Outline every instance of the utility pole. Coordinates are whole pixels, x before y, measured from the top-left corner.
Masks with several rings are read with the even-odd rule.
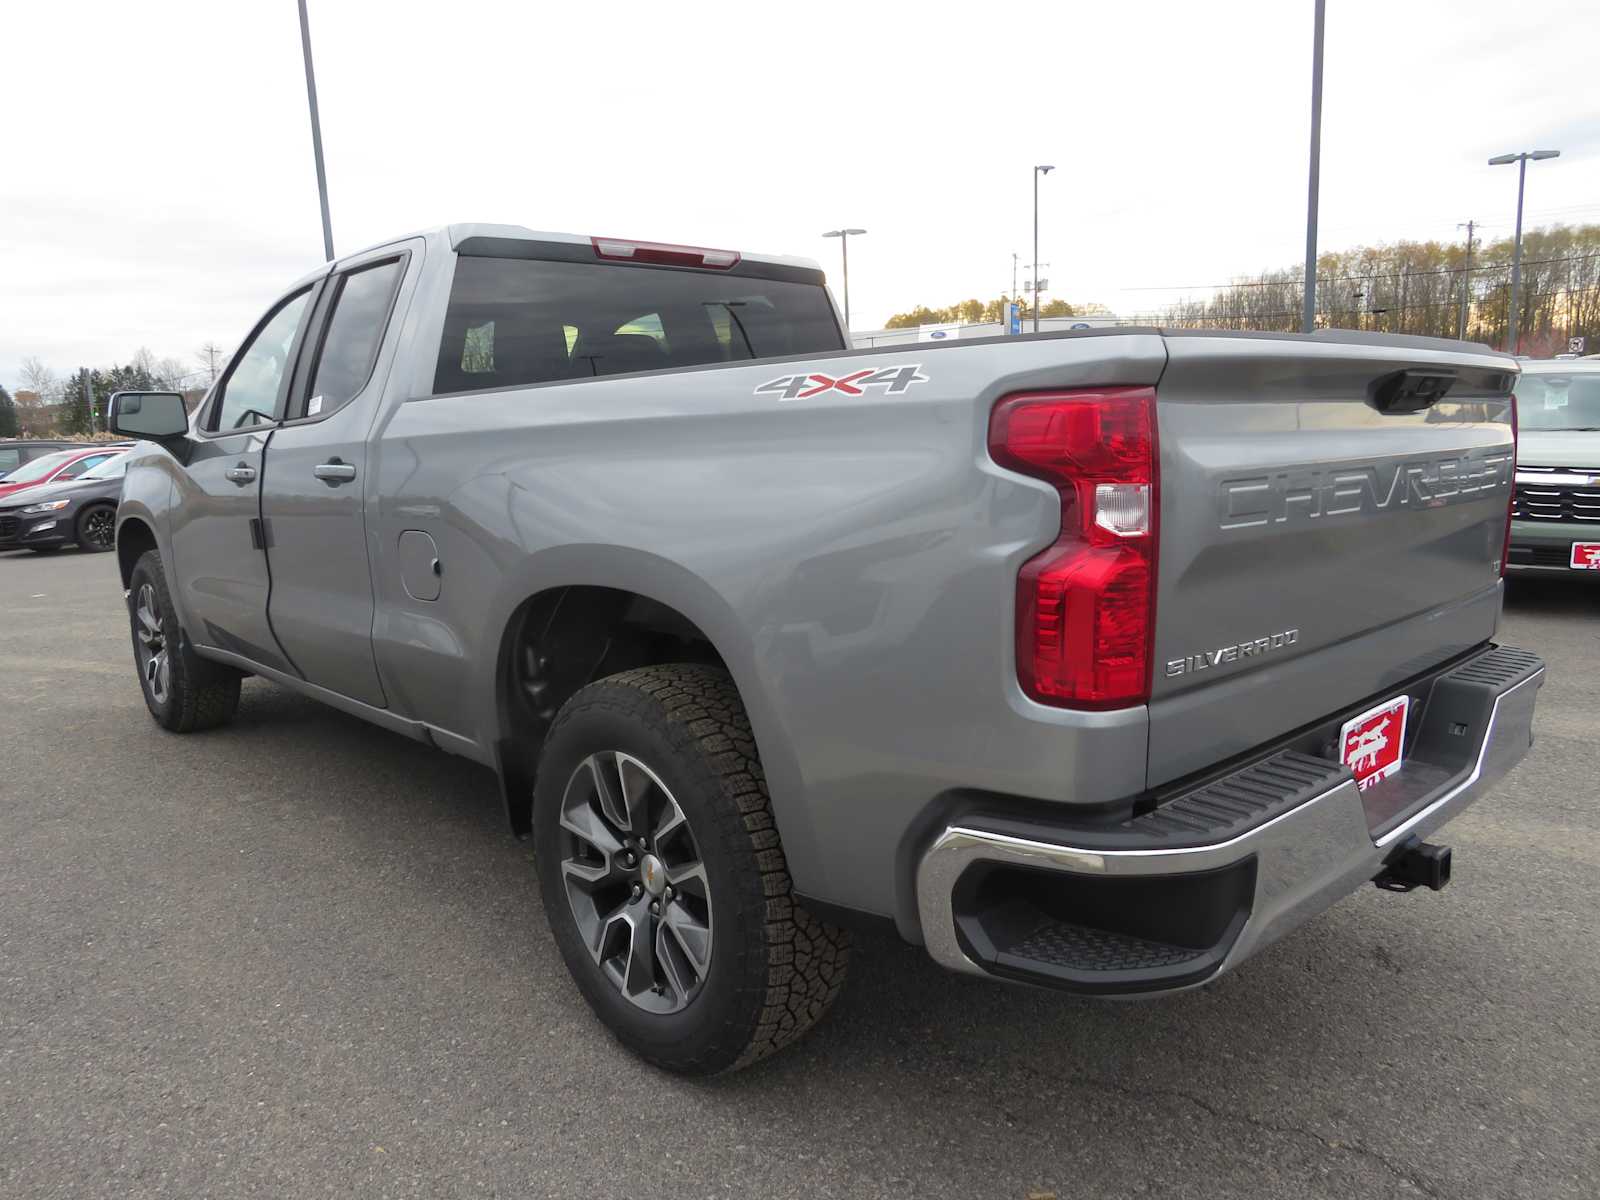
[[[204,369],[208,377],[208,384],[214,384],[219,372],[218,362],[222,355],[222,350],[216,343],[207,341],[197,353],[205,362]]]
[[[311,50],[306,0],[298,0],[304,65],[309,106],[315,164],[320,204],[322,228],[326,261],[334,260],[334,252],[317,96]]]
[[[1011,290],[1011,298],[1014,303],[1018,298],[1017,288],[1019,255],[1014,251],[1011,256],[1013,259],[1013,286]]]
[[[1458,328],[1458,340],[1465,340],[1467,331],[1470,288],[1470,276],[1472,269],[1472,255],[1475,221],[1470,220],[1464,224],[1458,224],[1457,228],[1466,228],[1467,232],[1465,267],[1463,274],[1461,301]]]
[[[1407,266],[1402,266],[1400,277],[1399,298],[1396,328],[1398,332],[1405,333],[1405,325],[1406,301],[1409,277],[1409,270]]]
[[[92,437],[95,432],[94,400],[92,382],[92,374],[88,368],[82,368],[81,372],[83,380],[83,390],[88,420],[89,432]]]
[[[1039,177],[1043,174],[1047,174],[1055,168],[1050,165],[1036,165],[1033,169],[1034,212],[1033,217],[1033,332],[1039,332],[1040,287],[1038,247],[1039,235],[1038,198]]]
[[[1312,87],[1312,103],[1304,287],[1303,332],[1310,333],[1315,329],[1318,207],[1319,203],[1320,149],[1324,44],[1325,0],[1315,0]]]

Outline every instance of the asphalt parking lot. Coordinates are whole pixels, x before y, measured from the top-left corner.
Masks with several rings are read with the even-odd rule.
[[[1393,896],[1366,889],[1212,988],[1161,1003],[1094,1003],[956,978],[892,940],[860,940],[847,992],[827,1023],[795,1050],[729,1079],[695,1084],[654,1073],[617,1048],[585,1009],[544,926],[528,848],[507,836],[490,774],[253,679],[233,728],[180,739],[147,718],[132,667],[113,556],[0,554],[0,676],[7,685],[0,756],[0,1196],[486,1196],[1093,1197],[1594,1197],[1600,1175],[1600,828],[1592,783],[1600,721],[1600,592],[1560,584],[1515,587],[1502,635],[1549,660],[1532,755],[1495,794],[1449,828],[1456,880],[1445,893]]]

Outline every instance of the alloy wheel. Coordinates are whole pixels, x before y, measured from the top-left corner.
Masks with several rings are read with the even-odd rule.
[[[584,758],[569,779],[562,800],[561,823],[564,841],[561,864],[565,894],[580,936],[593,959],[624,998],[641,1009],[660,1015],[680,1011],[697,995],[706,978],[712,954],[711,898],[706,871],[685,813],[659,776],[638,759],[618,751],[605,751]]]
[[[141,585],[137,596],[135,610],[136,655],[140,672],[152,700],[158,705],[165,705],[170,689],[170,669],[169,652],[161,621],[159,606],[153,584],[146,582]]]
[[[82,533],[85,539],[96,548],[107,551],[113,547],[115,539],[115,516],[113,511],[104,507],[93,509],[82,521]]]

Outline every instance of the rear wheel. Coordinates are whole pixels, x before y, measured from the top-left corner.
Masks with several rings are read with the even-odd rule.
[[[710,1074],[748,1065],[798,1038],[823,1015],[843,986],[850,939],[796,904],[747,717],[731,679],[717,668],[675,664],[627,672],[582,688],[560,711],[543,748],[535,794],[536,855],[546,916],[568,967],[590,1006],[620,1041],[658,1067],[690,1074]]]
[[[107,503],[86,507],[79,515],[75,524],[77,546],[84,552],[105,552],[115,548],[115,508]]]
[[[153,718],[169,731],[184,733],[221,726],[231,721],[238,705],[242,675],[237,670],[202,659],[190,648],[178,622],[158,551],[150,550],[140,557],[130,577],[129,608],[134,653],[144,699]]]

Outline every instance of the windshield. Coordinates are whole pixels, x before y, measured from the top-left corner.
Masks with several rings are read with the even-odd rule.
[[[1600,372],[1574,372],[1569,374],[1543,373],[1522,375],[1516,386],[1518,426],[1522,430],[1557,430],[1600,429]]]
[[[35,459],[7,475],[4,482],[8,484],[30,482],[42,480],[77,456],[78,451],[61,451]]]
[[[126,471],[126,452],[109,459],[79,476],[79,480],[118,478],[124,476]]]

